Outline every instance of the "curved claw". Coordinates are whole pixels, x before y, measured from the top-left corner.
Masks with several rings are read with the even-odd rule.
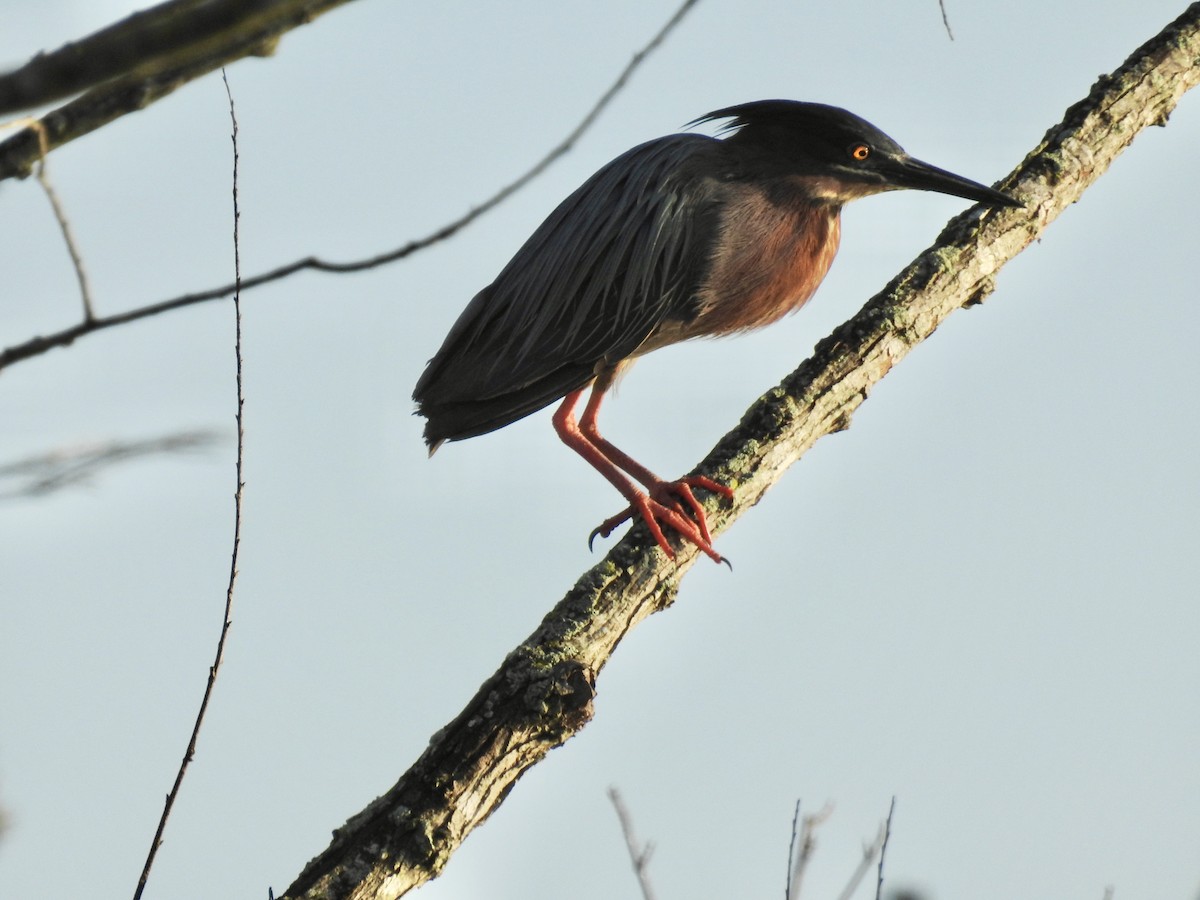
[[[589,552],[593,551],[593,544],[596,537],[606,538],[620,525],[631,518],[633,511],[633,507],[629,506],[623,511],[607,519],[599,525],[589,534],[588,541]]]

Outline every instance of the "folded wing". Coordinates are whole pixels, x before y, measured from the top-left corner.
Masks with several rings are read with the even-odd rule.
[[[492,284],[476,295],[452,328],[440,350],[429,363],[414,392],[418,413],[428,418],[424,437],[431,446],[492,431],[523,417],[588,384],[596,374],[630,356],[666,321],[688,321],[709,265],[706,253],[717,225],[716,183],[698,172],[714,170],[712,156],[722,154],[722,142],[700,135],[682,134],[654,140],[634,148],[605,166],[570,196],[539,227]]]

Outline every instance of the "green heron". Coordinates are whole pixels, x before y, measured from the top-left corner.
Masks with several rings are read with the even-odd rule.
[[[614,485],[630,505],[592,532],[605,536],[625,520],[639,515],[667,557],[675,556],[662,528],[666,525],[719,562],[695,488],[732,497],[730,488],[698,475],[665,482],[600,435],[596,420],[605,392],[637,357],[682,340],[731,334],[765,326],[802,307],[823,280],[839,247],[841,207],[848,201],[884,191],[905,188],[941,192],[996,206],[1020,206],[1005,194],[910,157],[894,140],[861,118],[836,106],[770,99],[723,108],[688,124],[726,120],[724,139],[683,132],[642,143],[604,166],[552,212],[495,279],[469,302],[419,380],[413,393],[431,454],[443,443],[492,432],[564,398],[551,420],[559,437]],[[573,410],[589,385],[591,392],[578,421]]]

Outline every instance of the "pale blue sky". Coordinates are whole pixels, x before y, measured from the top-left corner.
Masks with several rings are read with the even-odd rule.
[[[888,885],[920,889],[936,900],[1099,897],[1195,898],[1200,887],[1200,621],[1196,379],[1199,98],[1186,96],[1166,129],[1152,129],[1035,245],[1005,269],[985,306],[955,315],[876,389],[847,432],[824,441],[716,544],[736,568],[697,564],[674,606],[633,631],[599,678],[595,721],[531,771],[422,898],[632,897],[638,895],[605,787],[620,786],[641,835],[658,844],[651,871],[660,897],[781,897],[793,801],[834,804],[804,896],[833,897],[896,794]],[[572,153],[509,203],[448,242],[397,265],[356,276],[303,275],[245,295],[246,511],[239,591],[226,667],[147,896],[172,900],[255,897],[284,888],[346,818],[386,790],[608,543],[588,554],[587,532],[622,504],[609,486],[555,440],[547,412],[426,459],[410,389],[456,315],[563,196],[618,152],[725,104],[777,96],[835,103],[865,116],[919,157],[985,183],[1003,176],[1092,84],[1181,11],[1182,3],[1018,0],[1004,5],[947,2],[956,40],[947,40],[935,2],[819,4],[704,0]],[[218,302],[112,331],[13,367],[0,378],[0,462],[65,445],[214,427],[227,439],[206,455],[129,464],[76,491],[0,506],[0,798],[11,822],[0,843],[0,898],[130,896],[195,711],[220,619],[232,529],[233,308]],[[243,271],[250,274],[312,252],[343,259],[385,250],[437,228],[516,176],[566,134],[676,2],[408,4],[361,0],[285,37],[275,55],[229,68],[240,124]],[[104,313],[231,279],[228,108],[215,75],[54,154],[50,169],[74,223]],[[663,475],[686,471],[830,329],[851,314],[966,204],[953,198],[904,192],[848,207],[841,255],[805,313],[754,336],[667,349],[640,362],[605,411],[605,432]],[[70,324],[79,313],[74,279],[44,198],[33,181],[0,183],[0,344]],[[132,10],[119,2],[1,2],[0,65],[75,38]]]

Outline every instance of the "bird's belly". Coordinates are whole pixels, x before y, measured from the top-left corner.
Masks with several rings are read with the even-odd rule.
[[[771,204],[763,197],[755,203],[743,205],[722,225],[721,242],[713,256],[709,275],[698,294],[699,314],[686,327],[689,336],[714,336],[763,327],[800,308],[813,294],[824,279],[837,252],[840,236],[840,222],[837,208],[821,205],[787,209]]]

